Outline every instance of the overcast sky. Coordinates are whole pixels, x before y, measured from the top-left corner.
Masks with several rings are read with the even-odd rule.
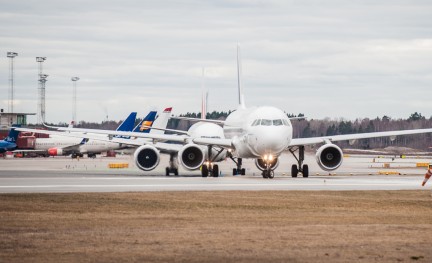
[[[173,106],[176,114],[200,111],[202,68],[206,68],[205,86],[209,89],[209,110],[225,111],[237,108],[236,44],[241,44],[243,71],[243,81],[247,106],[273,105],[289,113],[303,113],[310,118],[342,118],[350,119],[388,115],[394,118],[405,118],[416,111],[428,117],[432,115],[432,1],[335,0],[309,1],[268,0],[176,1],[118,1],[0,0],[0,107],[7,110],[8,88],[8,63],[6,52],[11,51],[19,53],[15,61],[15,112],[37,112],[37,56],[48,57],[44,64],[44,73],[49,75],[46,85],[46,122],[70,122],[72,115],[72,76],[79,76],[77,120],[95,121],[124,119],[130,111],[136,111],[142,116],[149,109]],[[36,122],[36,117],[32,117],[29,122]]]

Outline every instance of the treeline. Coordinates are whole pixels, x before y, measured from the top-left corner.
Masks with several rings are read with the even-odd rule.
[[[302,138],[322,136],[341,135],[346,134],[375,132],[397,130],[432,128],[432,117],[427,118],[420,113],[415,112],[406,119],[393,119],[389,116],[377,117],[373,119],[366,118],[353,120],[337,119],[292,119],[294,138]],[[425,150],[432,146],[432,138],[431,134],[420,134],[416,135],[398,136],[395,138],[384,137],[378,138],[357,140],[353,142],[344,141],[336,143],[342,147],[346,147],[362,149],[384,148],[390,146],[408,147]],[[121,122],[111,121],[105,121],[101,123],[94,123],[81,121],[76,127],[113,130],[117,128]],[[170,119],[167,128],[172,129],[187,130],[195,122],[176,119]],[[206,119],[224,120],[233,111],[223,112],[214,111],[206,115]],[[201,118],[201,113],[188,113],[179,115],[180,117]],[[305,115],[301,113],[299,114],[286,114],[290,118],[302,117]],[[136,124],[141,120],[137,119]],[[67,124],[62,125],[67,126]]]

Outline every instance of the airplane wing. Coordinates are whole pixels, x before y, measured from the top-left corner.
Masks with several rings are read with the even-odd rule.
[[[69,137],[84,138],[106,141],[106,139],[108,138],[110,142],[118,142],[118,138],[114,138],[115,135],[131,137],[140,138],[146,138],[150,139],[154,141],[167,141],[186,142],[190,138],[187,136],[176,135],[170,134],[157,134],[134,132],[115,131],[109,130],[87,129],[69,128],[65,128],[61,130],[72,132],[51,131],[25,128],[15,128],[19,131],[39,133],[53,135],[57,135]],[[103,136],[97,136],[97,134],[103,134],[108,136],[104,139]],[[125,141],[120,143],[125,143],[130,139],[125,139]],[[131,142],[127,144],[132,144]]]
[[[192,141],[197,144],[204,145],[215,145],[227,148],[233,148],[232,140],[230,139],[212,138],[193,138]]]
[[[222,120],[205,119],[196,118],[182,117],[170,117],[173,119],[185,120],[190,121],[203,122],[207,122],[211,123],[222,124],[222,125],[226,122]]]
[[[104,137],[89,133],[79,133],[75,132],[71,133],[67,132],[49,131],[45,130],[39,130],[23,128],[19,128],[23,130],[21,131],[35,132],[52,135],[58,135],[67,137],[86,138],[82,140],[84,141],[86,139],[105,141],[134,146],[141,146],[147,144],[152,144],[163,153],[175,153],[181,150],[183,144],[177,144],[158,142],[157,141],[154,145],[150,137],[146,140],[135,138],[131,138],[129,139],[113,137],[111,138],[108,136]],[[66,150],[72,150],[71,146],[66,147],[62,149]],[[169,140],[173,141],[172,137],[180,137],[176,135],[171,135]],[[183,139],[177,141],[184,143],[186,139],[182,138]],[[79,145],[74,145],[74,147],[79,147]]]
[[[432,127],[427,129],[417,129],[411,130],[391,131],[380,132],[364,133],[352,134],[340,135],[326,136],[320,137],[304,138],[300,138],[292,139],[291,143],[290,143],[289,147],[316,144],[328,142],[344,141],[348,140],[369,139],[367,138],[390,137],[394,137],[402,135],[407,135],[427,133],[432,133]]]

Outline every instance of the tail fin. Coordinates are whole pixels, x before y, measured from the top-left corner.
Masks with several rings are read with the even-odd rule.
[[[150,111],[146,117],[133,129],[133,132],[136,132],[149,133],[151,129],[148,127],[151,127],[152,126],[154,121],[155,121],[157,112],[155,111]]]
[[[237,62],[238,80],[238,88],[239,104],[239,108],[246,108],[244,98],[243,90],[241,80],[241,72],[242,74],[241,65],[241,59],[240,48],[240,44],[238,44],[237,47]]]
[[[131,112],[129,116],[120,124],[116,130],[117,131],[132,131],[134,126],[137,113],[138,112]]]
[[[202,97],[201,114],[201,119],[204,120],[206,119],[207,109],[208,96],[208,92],[206,91],[205,90],[205,68],[203,68],[202,71]]]
[[[4,141],[12,143],[16,143],[17,142],[18,134],[19,136],[19,131],[15,130],[16,129],[11,128],[9,132],[7,137],[4,140]],[[13,127],[21,127],[21,125],[14,124],[14,125],[11,126]]]
[[[153,125],[154,128],[162,129],[166,129],[168,122],[168,121],[171,116],[172,107],[168,107],[170,108],[165,108],[163,112],[157,117]],[[163,134],[166,132],[163,130],[151,129],[150,133],[155,134]]]

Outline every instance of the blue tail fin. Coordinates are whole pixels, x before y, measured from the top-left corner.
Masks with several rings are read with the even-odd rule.
[[[11,128],[9,132],[7,137],[4,140],[4,141],[12,143],[16,143],[19,133],[19,131],[15,131],[17,130]],[[21,125],[14,124],[14,125],[11,126],[13,127],[21,127]]]
[[[150,111],[148,115],[134,128],[133,132],[136,132],[149,133],[151,129],[149,128],[147,128],[152,126],[154,121],[156,118],[157,111]]]
[[[119,126],[116,130],[117,131],[132,131],[132,130],[134,126],[137,113],[138,112],[132,112]]]

